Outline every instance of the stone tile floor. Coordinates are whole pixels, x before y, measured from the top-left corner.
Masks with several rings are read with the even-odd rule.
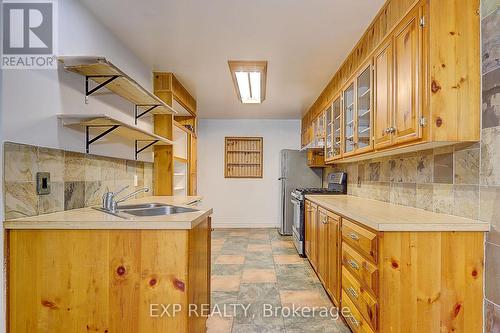
[[[290,238],[280,236],[276,229],[216,229],[212,234],[212,287],[211,301],[213,309],[212,315],[207,322],[208,332],[213,333],[254,333],[261,332],[266,333],[283,332],[346,333],[351,332],[342,321],[335,316],[336,311],[317,277],[306,259],[299,257]],[[309,312],[300,312],[295,315],[287,315],[287,308],[293,310],[293,306],[310,312],[316,306],[316,313],[312,318]],[[327,310],[333,309],[331,315],[325,315]],[[277,315],[268,315],[278,310]]]

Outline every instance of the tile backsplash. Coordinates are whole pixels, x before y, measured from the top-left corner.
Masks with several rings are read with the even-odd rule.
[[[152,191],[153,181],[153,167],[152,163],[105,157],[7,142],[4,146],[4,171],[5,219],[11,219],[97,205],[101,203],[102,195],[108,191],[114,191],[128,185],[134,189],[134,176],[137,176],[139,187],[149,187]],[[36,195],[36,172],[50,172],[51,188],[51,193],[47,195]],[[139,194],[138,196],[150,195],[151,191],[145,194]]]
[[[479,219],[479,202],[480,184],[479,180],[480,164],[480,145],[476,143],[466,143],[456,145],[385,157],[345,164],[339,164],[332,168],[326,168],[325,177],[332,171],[344,171],[348,173],[348,194],[427,210],[475,219]]]

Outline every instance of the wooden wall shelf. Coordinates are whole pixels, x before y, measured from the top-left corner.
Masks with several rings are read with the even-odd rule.
[[[62,120],[64,126],[73,127],[84,127],[86,132],[86,152],[89,153],[89,149],[91,144],[112,132],[125,138],[135,140],[136,149],[135,154],[137,160],[137,154],[154,145],[173,145],[172,141],[136,126],[137,125],[128,124],[106,114],[58,114],[57,117]],[[93,138],[90,138],[90,128],[99,128],[97,127],[105,129],[102,133]],[[141,142],[147,142],[144,144],[140,147]]]
[[[86,80],[85,94],[86,93],[85,101],[88,102],[88,97],[104,87],[135,105],[135,120],[147,114],[174,114],[178,113],[174,109],[152,93],[143,87],[104,57],[92,56],[61,56],[58,60],[63,63],[65,70],[85,76]],[[97,86],[90,89],[90,81],[96,82]]]
[[[263,137],[225,137],[225,178],[263,178]]]

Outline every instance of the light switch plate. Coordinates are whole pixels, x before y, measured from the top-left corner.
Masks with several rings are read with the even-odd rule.
[[[48,172],[37,172],[36,177],[36,186],[37,194],[40,195],[45,195],[50,194],[51,190],[50,177],[50,173]]]

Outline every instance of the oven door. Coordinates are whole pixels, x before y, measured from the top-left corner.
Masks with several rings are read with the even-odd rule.
[[[303,201],[297,199],[292,197],[291,201],[293,206],[293,224],[292,228],[293,232],[293,239],[295,246],[297,250],[300,255],[304,255],[304,226],[303,205]]]

